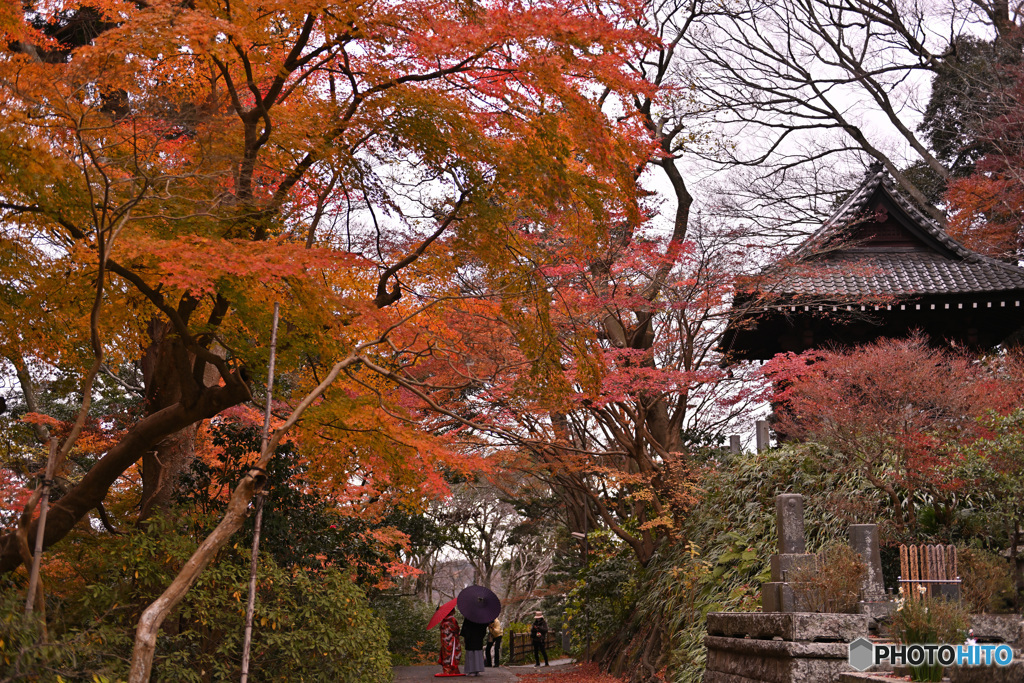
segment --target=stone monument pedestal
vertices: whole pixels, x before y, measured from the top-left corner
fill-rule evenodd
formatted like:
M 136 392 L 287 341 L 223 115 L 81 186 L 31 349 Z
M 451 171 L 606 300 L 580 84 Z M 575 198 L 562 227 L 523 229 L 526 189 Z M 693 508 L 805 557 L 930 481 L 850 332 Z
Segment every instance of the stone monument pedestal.
M 707 619 L 708 635 L 705 641 L 707 648 L 707 664 L 703 683 L 837 683 L 842 672 L 854 670 L 848 664 L 849 642 L 867 634 L 867 617 L 863 615 L 789 612 L 785 613 L 711 613 Z

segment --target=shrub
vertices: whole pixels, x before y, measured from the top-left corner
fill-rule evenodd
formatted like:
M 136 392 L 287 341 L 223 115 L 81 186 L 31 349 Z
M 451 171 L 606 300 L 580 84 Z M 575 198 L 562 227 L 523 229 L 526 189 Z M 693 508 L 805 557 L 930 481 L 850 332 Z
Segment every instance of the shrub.
M 116 680 L 123 668 L 116 662 L 110 662 L 109 651 L 123 651 L 130 647 L 129 634 L 108 624 L 99 624 L 64 630 L 55 639 L 52 627 L 48 641 L 43 642 L 39 622 L 35 615 L 24 616 L 24 592 L 9 584 L 0 594 L 0 671 L 3 675 L 2 681 L 54 681 L 61 677 L 67 681 L 99 681 Z
M 809 611 L 828 613 L 849 613 L 855 610 L 859 597 L 861 585 L 867 570 L 866 565 L 858 554 L 847 543 L 835 542 L 830 544 L 815 555 L 815 566 L 813 570 L 802 568 L 795 570 L 790 578 L 791 582 L 798 585 L 801 595 Z
M 393 665 L 423 664 L 436 662 L 440 646 L 438 630 L 426 631 L 426 626 L 436 610 L 436 606 L 431 605 L 409 596 L 400 596 L 381 594 L 373 599 L 371 605 L 375 614 L 388 625 L 390 632 L 388 647 Z
M 570 629 L 573 651 L 581 653 L 585 650 L 588 637 L 592 644 L 592 653 L 598 651 L 597 644 L 615 638 L 622 624 L 628 621 L 636 598 L 639 576 L 633 554 L 624 548 L 609 556 L 591 560 L 590 565 L 581 576 L 576 586 L 569 592 L 564 615 L 564 625 Z M 532 623 L 532 618 L 521 626 L 522 632 L 529 632 Z M 509 629 L 519 633 L 520 624 L 510 624 Z M 548 619 L 549 629 L 554 629 L 553 620 Z
M 22 591 L 11 586 L 0 597 L 4 632 L 0 655 L 17 662 L 23 681 L 49 671 L 69 681 L 92 681 L 94 673 L 116 681 L 126 678 L 135 626 L 140 612 L 163 590 L 195 547 L 195 542 L 165 520 L 156 519 L 143 531 L 134 531 L 121 536 L 80 539 L 50 559 L 51 574 L 66 570 L 68 580 L 49 582 L 54 588 L 48 598 L 50 645 L 38 648 L 33 623 L 17 618 Z M 370 611 L 365 595 L 342 570 L 281 569 L 269 558 L 261 558 L 250 670 L 254 681 L 341 681 L 347 683 L 390 680 L 391 664 L 386 648 L 388 633 L 386 625 Z M 167 619 L 158 642 L 152 680 L 182 682 L 238 680 L 249 571 L 248 550 L 238 547 L 225 549 L 205 571 L 178 608 Z
M 958 549 L 959 571 L 963 582 L 961 586 L 963 601 L 972 613 L 985 613 L 999 609 L 1002 605 L 1003 598 L 1012 595 L 1014 589 L 1012 570 L 1009 562 L 995 554 L 974 548 Z

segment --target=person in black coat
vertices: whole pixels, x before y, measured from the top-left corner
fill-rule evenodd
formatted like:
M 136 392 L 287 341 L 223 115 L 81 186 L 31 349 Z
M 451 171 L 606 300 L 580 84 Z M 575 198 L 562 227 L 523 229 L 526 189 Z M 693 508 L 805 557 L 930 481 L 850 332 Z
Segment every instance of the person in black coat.
M 540 667 L 540 654 L 542 653 L 544 658 L 545 666 L 549 666 L 548 656 L 546 650 L 546 642 L 548 630 L 548 626 L 541 611 L 537 611 L 530 632 L 535 657 L 536 667 Z
M 487 631 L 487 624 L 477 623 L 465 618 L 461 630 L 465 643 L 465 674 L 479 676 L 484 669 L 484 638 Z

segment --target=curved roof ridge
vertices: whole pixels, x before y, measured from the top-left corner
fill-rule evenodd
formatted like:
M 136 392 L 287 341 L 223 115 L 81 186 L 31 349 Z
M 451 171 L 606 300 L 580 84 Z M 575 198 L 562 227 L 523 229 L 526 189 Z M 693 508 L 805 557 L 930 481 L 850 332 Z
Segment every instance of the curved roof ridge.
M 928 216 L 922 211 L 896 187 L 894 180 L 883 172 L 884 176 L 882 183 L 889 197 L 919 226 L 925 229 L 931 236 L 962 258 L 967 259 L 974 257 L 985 257 L 967 248 L 948 234 L 937 221 Z
M 798 256 L 807 251 L 811 250 L 829 234 L 845 227 L 864 210 L 868 200 L 883 181 L 886 174 L 880 164 L 872 164 L 866 173 L 865 178 L 860 185 L 821 226 L 793 251 L 792 256 Z
M 885 187 L 893 201 L 921 226 L 927 230 L 931 235 L 960 256 L 966 260 L 987 263 L 1017 273 L 1021 272 L 1021 267 L 1004 260 L 973 251 L 951 236 L 936 221 L 925 214 L 896 187 L 895 183 L 891 177 L 886 176 L 883 180 Z

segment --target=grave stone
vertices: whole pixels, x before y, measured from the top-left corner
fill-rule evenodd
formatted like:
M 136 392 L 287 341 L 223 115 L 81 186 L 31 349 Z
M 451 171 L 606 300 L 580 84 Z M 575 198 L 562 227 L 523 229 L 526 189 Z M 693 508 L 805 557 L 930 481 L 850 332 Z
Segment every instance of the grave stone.
M 766 612 L 796 612 L 808 610 L 799 591 L 795 591 L 789 582 L 793 572 L 801 569 L 813 571 L 815 567 L 815 556 L 805 553 L 806 545 L 804 535 L 803 500 L 801 494 L 781 494 L 776 497 L 776 515 L 778 538 L 778 553 L 770 556 L 771 581 L 762 584 L 762 609 Z
M 779 554 L 804 554 L 806 549 L 804 533 L 803 498 L 802 494 L 778 494 L 776 498 L 777 525 L 779 540 Z
M 862 582 L 860 600 L 857 606 L 858 612 L 869 616 L 869 628 L 875 633 L 879 628 L 879 621 L 889 616 L 896 606 L 889 600 L 885 593 L 878 537 L 877 525 L 873 524 L 850 525 L 849 540 L 851 548 L 858 553 L 866 565 L 866 573 Z
M 761 452 L 770 448 L 770 432 L 768 420 L 757 420 L 755 423 L 755 439 L 757 452 Z
M 882 572 L 878 533 L 876 524 L 856 524 L 850 526 L 849 533 L 850 547 L 859 554 L 867 569 L 862 584 L 861 599 L 870 602 L 879 602 L 885 600 L 885 592 Z

